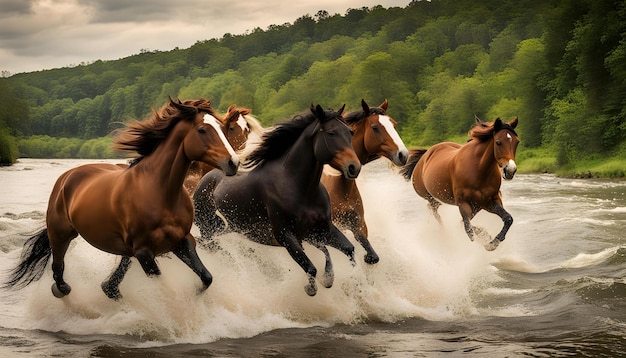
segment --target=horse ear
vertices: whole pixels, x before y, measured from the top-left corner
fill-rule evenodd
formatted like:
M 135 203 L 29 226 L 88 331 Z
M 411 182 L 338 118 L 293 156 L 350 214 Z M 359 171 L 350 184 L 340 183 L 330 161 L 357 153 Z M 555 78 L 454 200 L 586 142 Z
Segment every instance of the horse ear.
M 239 110 L 236 110 L 232 113 L 234 114 L 228 117 L 230 117 L 229 121 L 234 122 L 238 120 L 241 113 Z
M 321 120 L 325 118 L 325 114 L 323 108 L 318 104 L 314 107 L 312 103 L 311 108 L 311 110 L 314 115 L 319 119 Z
M 499 118 L 497 118 L 494 122 L 493 127 L 495 132 L 499 131 L 502 127 L 503 121 Z
M 170 96 L 168 96 L 170 103 L 170 105 L 180 110 L 181 109 L 184 107 L 186 107 L 178 98 L 175 100 Z
M 475 114 L 474 113 L 475 120 L 477 125 L 483 124 L 482 123 L 482 122 L 479 117 Z
M 361 102 L 361 103 L 363 111 L 367 114 L 369 114 L 370 109 L 368 105 L 364 100 L 363 98 Z
M 510 123 L 509 121 L 509 125 L 511 126 L 511 128 L 515 129 L 518 123 L 518 118 L 517 115 Z
M 189 118 L 193 118 L 198 112 L 198 108 L 194 106 L 186 105 L 181 102 L 180 99 L 174 100 L 170 97 L 169 96 L 171 106 L 175 108 L 184 116 L 188 116 Z
M 385 99 L 381 105 L 379 107 L 386 111 L 387 111 L 388 103 L 387 99 Z
M 339 110 L 338 109 L 338 114 L 341 116 L 345 109 L 345 102 Z
M 232 104 L 228 107 L 227 112 L 228 113 L 232 111 L 236 108 L 236 104 Z

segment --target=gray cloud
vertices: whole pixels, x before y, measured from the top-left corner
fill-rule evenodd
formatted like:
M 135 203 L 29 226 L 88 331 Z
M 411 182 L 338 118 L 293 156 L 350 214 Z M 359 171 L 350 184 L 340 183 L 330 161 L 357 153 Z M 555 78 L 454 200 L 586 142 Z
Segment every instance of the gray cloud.
M 31 1 L 19 0 L 3 0 L 0 4 L 0 14 L 8 15 L 17 14 L 26 14 L 30 12 L 31 5 Z
M 225 33 L 240 34 L 258 27 L 264 29 L 273 24 L 293 23 L 296 19 L 306 14 L 314 15 L 321 8 L 332 14 L 337 13 L 344 14 L 347 9 L 374 6 L 380 4 L 386 7 L 395 6 L 405 7 L 411 0 L 322 0 L 307 2 L 298 2 L 287 0 L 179 0 L 175 1 L 167 0 L 1 0 L 0 5 L 0 70 L 15 73 L 62 67 L 98 60 L 113 60 L 139 53 L 140 49 L 157 50 L 170 50 L 174 48 L 186 48 L 198 41 L 222 37 Z

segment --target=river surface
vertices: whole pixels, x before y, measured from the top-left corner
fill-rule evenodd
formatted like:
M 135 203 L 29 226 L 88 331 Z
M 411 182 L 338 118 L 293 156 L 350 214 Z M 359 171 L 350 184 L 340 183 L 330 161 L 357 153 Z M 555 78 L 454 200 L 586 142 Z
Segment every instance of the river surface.
M 71 245 L 66 258 L 65 279 L 72 287 L 71 294 L 60 300 L 51 295 L 52 274 L 49 265 L 41 279 L 20 290 L 0 290 L 0 357 L 400 357 L 467 356 L 494 357 L 625 356 L 626 348 L 626 181 L 560 178 L 550 175 L 519 175 L 502 185 L 503 202 L 515 221 L 504 242 L 494 252 L 487 252 L 479 242 L 469 242 L 456 207 L 441 206 L 443 225 L 439 225 L 408 183 L 382 160 L 364 166 L 358 181 L 364 201 L 371 242 L 382 260 L 373 266 L 363 263 L 364 250 L 356 243 L 357 264 L 353 267 L 342 253 L 330 249 L 335 267 L 335 285 L 328 290 L 320 285 L 317 296 L 309 297 L 304 291 L 306 276 L 283 248 L 260 246 L 235 233 L 219 236 L 221 251 L 211 252 L 199 247 L 199 255 L 214 277 L 213 285 L 199 295 L 200 279 L 172 255 L 157 259 L 163 275 L 149 279 L 135 262 L 119 288 L 124 296 L 119 302 L 108 299 L 100 289 L 100 283 L 108 276 L 120 258 L 95 249 L 79 237 Z M 67 169 L 93 161 L 22 159 L 14 166 L 0 168 L 0 275 L 16 265 L 24 241 L 44 225 L 48 196 L 57 177 Z M 495 236 L 503 224 L 497 216 L 482 211 L 472 222 Z M 304 245 L 309 256 L 321 271 L 325 260 L 318 249 Z

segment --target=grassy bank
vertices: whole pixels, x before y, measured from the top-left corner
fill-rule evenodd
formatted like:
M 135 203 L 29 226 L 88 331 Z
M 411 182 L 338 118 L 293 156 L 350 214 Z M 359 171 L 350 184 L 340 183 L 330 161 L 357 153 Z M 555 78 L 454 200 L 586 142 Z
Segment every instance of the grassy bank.
M 518 151 L 517 155 L 518 169 L 519 173 L 551 173 L 563 177 L 594 178 L 626 178 L 626 155 L 618 154 L 610 157 L 581 160 L 577 162 L 561 166 L 558 163 L 556 155 L 547 149 L 542 148 L 540 149 L 529 149 Z

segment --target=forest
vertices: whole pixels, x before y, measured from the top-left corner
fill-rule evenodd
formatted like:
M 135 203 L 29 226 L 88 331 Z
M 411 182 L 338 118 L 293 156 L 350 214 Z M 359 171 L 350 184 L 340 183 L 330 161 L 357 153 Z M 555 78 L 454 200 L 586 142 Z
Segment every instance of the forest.
M 215 108 L 223 113 L 231 103 L 252 109 L 252 114 L 266 126 L 291 118 L 315 103 L 330 108 L 358 109 L 362 98 L 373 106 L 389 100 L 388 114 L 397 121 L 399 132 L 408 147 L 426 147 L 441 141 L 465 142 L 476 116 L 484 121 L 519 118 L 518 133 L 522 142 L 517 153 L 520 169 L 529 172 L 573 173 L 588 172 L 594 176 L 626 177 L 626 2 L 615 0 L 504 0 L 434 0 L 410 2 L 405 8 L 380 6 L 349 9 L 343 14 L 331 14 L 324 10 L 304 15 L 290 23 L 272 25 L 265 29 L 255 28 L 243 34 L 224 34 L 222 38 L 201 39 L 189 48 L 166 51 L 144 51 L 118 60 L 84 63 L 77 66 L 17 74 L 0 79 L 0 162 L 10 164 L 20 157 L 77 158 L 113 157 L 110 134 L 131 118 L 142 119 L 167 101 L 168 96 L 181 99 L 210 98 Z

